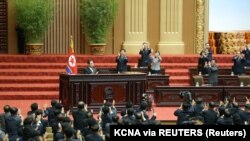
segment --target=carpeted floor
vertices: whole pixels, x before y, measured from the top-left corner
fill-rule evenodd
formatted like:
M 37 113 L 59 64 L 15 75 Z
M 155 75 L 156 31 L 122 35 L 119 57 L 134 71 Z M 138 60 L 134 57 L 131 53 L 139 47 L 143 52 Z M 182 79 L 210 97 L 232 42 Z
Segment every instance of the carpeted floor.
M 50 100 L 0 100 L 0 113 L 4 112 L 3 111 L 3 106 L 7 104 L 15 107 L 19 107 L 21 109 L 21 113 L 25 118 L 27 115 L 27 113 L 30 109 L 30 105 L 35 102 L 37 102 L 39 106 L 42 110 L 45 104 L 49 106 L 50 106 Z M 166 121 L 175 121 L 176 119 L 176 118 L 173 114 L 173 112 L 179 107 L 153 107 L 153 108 L 157 114 L 157 120 Z M 149 111 L 148 114 L 151 115 L 153 114 L 152 111 Z M 97 115 L 98 114 L 94 115 L 97 116 Z

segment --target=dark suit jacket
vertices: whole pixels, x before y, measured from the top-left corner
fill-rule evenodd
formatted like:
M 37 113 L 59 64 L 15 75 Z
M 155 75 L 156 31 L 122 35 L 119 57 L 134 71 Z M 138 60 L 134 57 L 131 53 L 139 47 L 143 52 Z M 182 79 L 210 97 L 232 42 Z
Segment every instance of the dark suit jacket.
M 6 124 L 6 133 L 8 133 L 9 139 L 10 141 L 15 140 L 18 136 L 17 137 L 18 133 L 19 128 L 20 130 L 21 124 L 21 118 L 19 116 L 15 115 L 12 115 L 7 119 Z
M 150 63 L 150 59 L 151 61 L 150 57 L 151 49 L 142 49 L 144 50 L 140 50 L 139 54 L 141 55 L 140 62 L 141 60 L 140 64 L 140 67 L 147 67 Z
M 243 50 L 242 53 L 245 54 L 245 57 L 247 61 L 247 65 L 249 66 L 250 62 L 250 49 L 246 48 L 248 49 Z
M 234 57 L 232 60 L 234 64 L 233 65 L 233 69 L 232 67 L 234 74 L 239 75 L 246 73 L 245 72 L 245 68 L 244 68 L 246 64 L 246 59 L 244 58 L 240 58 Z
M 208 109 L 209 110 L 202 111 L 201 115 L 204 119 L 204 124 L 207 125 L 215 125 L 217 121 L 218 118 L 217 114 L 214 110 Z
M 73 114 L 74 122 L 73 122 L 75 130 L 76 129 L 78 129 L 82 131 L 84 128 L 85 127 L 87 127 L 86 118 L 87 120 L 87 112 L 84 110 L 79 109 L 73 112 Z
M 218 67 L 216 66 L 210 66 L 212 67 L 208 67 L 208 83 L 214 85 L 212 86 L 216 86 L 218 83 Z
M 88 67 L 84 69 L 84 74 L 97 74 L 98 70 L 96 68 L 92 68 L 92 69 L 91 71 L 90 67 Z
M 119 56 L 121 57 L 116 57 L 117 67 L 116 65 L 117 71 L 118 72 L 123 72 L 127 71 L 127 66 L 128 58 L 127 57 L 123 57 Z
M 95 133 L 93 134 L 87 135 L 85 139 L 85 141 L 104 141 L 102 137 Z
M 206 62 L 208 62 L 209 61 L 207 57 L 200 57 L 198 61 L 198 72 L 201 72 L 204 76 L 204 74 L 208 74 L 208 72 L 207 68 L 204 67 Z

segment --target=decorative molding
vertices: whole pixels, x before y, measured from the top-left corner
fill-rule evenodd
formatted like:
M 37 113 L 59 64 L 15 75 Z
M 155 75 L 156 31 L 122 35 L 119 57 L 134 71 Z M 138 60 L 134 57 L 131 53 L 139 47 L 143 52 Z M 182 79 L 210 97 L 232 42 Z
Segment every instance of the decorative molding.
M 196 20 L 195 27 L 196 25 L 195 30 L 196 28 L 195 33 L 195 51 L 196 53 L 200 53 L 204 45 L 205 41 L 205 36 L 204 38 L 205 32 L 205 6 L 206 0 L 196 0 L 195 3 L 196 7 L 195 5 L 196 10 L 195 8 L 195 15 L 196 13 L 195 18 Z

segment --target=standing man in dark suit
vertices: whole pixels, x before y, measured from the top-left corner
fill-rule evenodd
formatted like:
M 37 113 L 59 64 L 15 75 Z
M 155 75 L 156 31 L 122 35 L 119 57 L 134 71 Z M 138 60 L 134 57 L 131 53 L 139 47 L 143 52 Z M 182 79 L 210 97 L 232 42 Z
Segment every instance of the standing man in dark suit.
M 209 74 L 208 73 L 207 68 L 205 68 L 205 65 L 209 60 L 207 57 L 206 53 L 203 51 L 200 53 L 200 57 L 198 61 L 198 72 L 202 74 L 203 75 Z
M 214 109 L 215 105 L 215 104 L 214 102 L 210 102 L 208 105 L 208 106 L 209 107 L 205 106 L 205 111 L 204 109 L 201 113 L 201 115 L 204 119 L 204 124 L 207 125 L 215 125 L 217 121 L 218 118 L 217 113 Z
M 213 59 L 212 61 L 207 63 L 205 67 L 206 69 L 207 67 L 208 73 L 208 83 L 214 86 L 216 86 L 218 83 L 218 68 L 216 64 L 216 61 Z
M 245 70 L 246 60 L 244 57 L 244 54 L 238 51 L 236 56 L 233 57 L 232 62 L 233 60 L 233 65 L 232 69 L 234 74 L 238 75 L 242 75 L 245 74 Z
M 151 61 L 149 60 L 151 60 L 150 57 L 151 52 L 153 52 L 153 50 L 149 47 L 149 43 L 145 42 L 143 42 L 142 47 L 140 50 L 139 54 L 141 55 L 139 67 L 147 67 L 149 66 Z
M 98 70 L 96 69 L 94 65 L 94 61 L 90 59 L 87 61 L 88 66 L 85 68 L 84 73 L 85 74 L 98 74 Z
M 209 43 L 206 43 L 204 49 L 203 50 L 205 53 L 208 59 L 208 61 L 212 61 L 213 57 L 212 59 L 212 51 L 210 46 Z
M 77 110 L 72 113 L 74 121 L 73 119 L 73 121 L 74 129 L 82 131 L 87 127 L 87 120 L 85 119 L 89 118 L 87 116 L 87 108 L 84 102 L 83 101 L 79 101 L 77 106 Z
M 128 59 L 126 55 L 125 54 L 126 50 L 125 49 L 121 49 L 120 52 L 116 58 L 117 66 L 116 66 L 118 74 L 119 73 L 127 71 L 127 67 Z
M 244 50 L 241 52 L 244 54 L 246 61 L 246 66 L 250 67 L 250 44 L 248 44 Z

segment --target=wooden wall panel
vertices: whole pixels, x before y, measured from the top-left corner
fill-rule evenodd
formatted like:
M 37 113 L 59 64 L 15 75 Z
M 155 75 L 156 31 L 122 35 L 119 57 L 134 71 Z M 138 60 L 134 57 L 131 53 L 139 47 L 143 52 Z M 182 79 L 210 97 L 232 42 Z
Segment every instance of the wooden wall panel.
M 82 53 L 81 50 L 81 42 L 80 42 L 82 37 L 81 32 L 80 19 L 78 9 L 79 4 L 79 0 L 54 0 L 54 7 L 55 5 L 54 14 L 54 19 L 50 26 L 46 35 L 45 41 L 44 54 L 67 54 L 69 51 L 69 40 L 71 35 L 73 36 L 75 51 L 77 53 Z
M 0 0 L 0 53 L 7 53 L 8 51 L 8 16 L 7 5 L 7 1 L 5 0 Z

